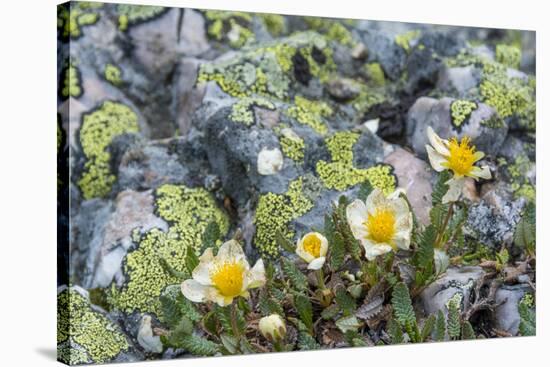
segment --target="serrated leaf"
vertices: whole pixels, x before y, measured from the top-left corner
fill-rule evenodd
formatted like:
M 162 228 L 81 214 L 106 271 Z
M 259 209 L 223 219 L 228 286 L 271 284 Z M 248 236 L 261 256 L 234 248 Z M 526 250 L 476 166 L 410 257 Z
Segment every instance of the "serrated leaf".
M 467 340 L 476 339 L 476 336 L 472 326 L 469 321 L 465 321 L 462 326 L 461 339 L 463 340 Z
M 446 332 L 446 323 L 444 314 L 442 310 L 439 310 L 437 315 L 435 328 L 433 337 L 435 341 L 443 341 L 445 340 Z
M 370 182 L 371 181 L 366 181 L 360 185 L 359 191 L 357 195 L 357 198 L 363 201 L 366 201 L 367 197 L 370 195 L 374 188 L 373 187 Z
M 461 330 L 460 307 L 456 299 L 452 298 L 448 304 L 447 327 L 447 331 L 450 338 L 457 340 L 460 336 Z
M 403 332 L 400 325 L 399 324 L 394 318 L 391 318 L 388 323 L 387 327 L 387 331 L 391 339 L 391 343 L 394 344 L 399 344 L 403 343 L 404 339 Z
M 201 356 L 212 356 L 219 352 L 219 345 L 202 337 L 192 335 L 188 335 L 181 339 L 181 343 L 180 347 L 184 349 L 194 355 Z
M 315 350 L 320 349 L 320 346 L 314 338 L 309 334 L 305 332 L 300 332 L 298 336 L 298 348 L 301 350 Z
M 313 325 L 313 311 L 311 302 L 308 297 L 302 294 L 298 293 L 294 295 L 294 305 L 299 316 L 301 321 L 304 323 L 308 330 L 311 330 Z
M 346 251 L 343 237 L 340 232 L 335 232 L 332 237 L 332 241 L 330 243 L 330 266 L 334 271 L 338 269 L 343 265 L 345 257 Z
M 305 291 L 308 287 L 307 278 L 297 267 L 292 261 L 288 259 L 283 257 L 281 260 L 281 267 L 284 274 L 291 282 L 294 288 L 299 291 Z
M 356 316 L 364 320 L 368 320 L 377 315 L 383 308 L 384 297 L 380 295 L 381 296 L 374 297 L 371 301 L 360 306 L 356 312 Z
M 284 312 L 282 307 L 280 303 L 275 300 L 263 292 L 260 296 L 258 304 L 260 312 L 265 316 L 268 316 L 275 313 L 284 316 Z
M 523 248 L 533 246 L 536 241 L 536 212 L 534 203 L 529 203 L 524 210 L 522 217 L 518 223 L 515 230 L 514 235 L 514 243 L 518 246 Z
M 284 236 L 280 230 L 276 230 L 275 235 L 275 239 L 278 246 L 291 253 L 295 253 L 296 249 L 296 246 Z
M 526 304 L 520 302 L 518 308 L 520 316 L 520 320 L 519 329 L 520 334 L 524 336 L 536 336 L 536 318 L 535 311 Z
M 417 267 L 423 269 L 430 269 L 433 263 L 434 253 L 434 247 L 437 235 L 437 229 L 432 225 L 428 225 L 420 237 L 417 252 L 415 253 L 414 262 Z
M 426 341 L 431 335 L 434 329 L 436 321 L 436 317 L 432 314 L 426 319 L 422 328 L 421 335 L 421 341 Z
M 321 316 L 324 320 L 328 320 L 332 319 L 339 314 L 340 310 L 339 306 L 335 304 L 333 304 L 321 311 Z
M 199 321 L 202 317 L 202 315 L 198 310 L 196 306 L 190 301 L 186 299 L 183 295 L 178 294 L 177 300 L 177 304 L 179 307 L 182 314 L 183 315 L 187 317 L 192 321 L 195 322 Z
M 416 323 L 416 318 L 410 297 L 409 291 L 407 287 L 404 283 L 400 282 L 395 285 L 393 290 L 392 297 L 392 304 L 394 311 L 395 318 L 399 322 L 401 326 L 406 327 L 407 324 L 412 325 Z
M 433 188 L 432 193 L 432 205 L 435 206 L 441 204 L 443 196 L 448 192 L 449 186 L 446 182 L 448 182 L 451 178 L 451 174 L 448 170 L 444 170 L 438 174 L 438 177 L 436 183 Z
M 224 333 L 220 335 L 220 339 L 224 347 L 229 353 L 230 354 L 235 354 L 239 349 L 238 350 L 239 344 L 239 339 L 231 335 Z
M 220 229 L 218 223 L 215 221 L 211 221 L 207 226 L 204 231 L 202 235 L 202 246 L 201 253 L 208 248 L 215 247 L 218 240 L 220 239 L 221 235 Z
M 450 263 L 450 261 L 449 257 L 445 251 L 440 249 L 436 249 L 435 251 L 434 249 L 434 255 L 435 273 L 437 274 L 441 274 L 446 271 Z
M 344 333 L 348 331 L 354 330 L 354 331 L 358 329 L 362 324 L 356 317 L 352 315 L 352 316 L 343 317 L 339 319 L 335 322 L 336 326 Z
M 336 302 L 339 306 L 342 311 L 346 316 L 350 315 L 354 313 L 356 309 L 356 303 L 354 298 L 348 293 L 344 287 L 338 287 L 335 291 L 335 298 Z
M 192 249 L 190 249 L 186 252 L 185 263 L 186 267 L 190 273 L 198 266 L 199 262 L 200 262 L 198 257 Z

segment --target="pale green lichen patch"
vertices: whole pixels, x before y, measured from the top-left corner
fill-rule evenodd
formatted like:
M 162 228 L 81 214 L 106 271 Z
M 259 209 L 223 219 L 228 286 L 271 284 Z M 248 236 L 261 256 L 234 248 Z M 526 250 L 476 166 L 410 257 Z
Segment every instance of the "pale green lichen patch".
M 246 44 L 252 42 L 255 38 L 254 34 L 251 30 L 252 14 L 243 12 L 235 12 L 225 11 L 209 10 L 205 12 L 205 17 L 207 21 L 207 33 L 210 38 L 220 42 L 226 38 L 232 48 L 241 48 Z
M 310 100 L 300 96 L 296 96 L 294 100 L 294 106 L 292 106 L 286 111 L 287 115 L 295 119 L 300 123 L 308 126 L 320 134 L 327 134 L 328 128 L 324 118 L 333 115 L 333 110 L 329 105 L 323 102 Z
M 81 86 L 80 73 L 77 67 L 75 62 L 70 62 L 69 66 L 63 70 L 63 74 L 62 85 L 60 91 L 61 97 L 65 99 L 70 97 L 77 98 L 81 96 L 83 92 Z
M 263 21 L 266 28 L 271 35 L 275 37 L 279 36 L 286 32 L 286 22 L 284 17 L 276 14 L 261 13 L 256 15 Z
M 57 27 L 62 37 L 65 38 L 69 37 L 76 39 L 82 35 L 81 27 L 95 24 L 99 19 L 99 15 L 95 10 L 102 7 L 103 3 L 89 2 L 72 2 L 69 4 L 64 4 L 58 5 L 57 12 Z
M 193 269 L 186 269 L 185 262 L 187 251 L 199 252 L 202 246 L 202 236 L 208 224 L 214 221 L 218 224 L 222 237 L 227 233 L 229 225 L 227 216 L 217 205 L 211 194 L 203 188 L 191 188 L 181 185 L 166 184 L 157 189 L 155 202 L 157 214 L 169 223 L 169 228 L 166 233 L 158 229 L 153 229 L 141 236 L 136 232 L 135 239 L 138 244 L 137 248 L 126 256 L 124 263 L 124 272 L 127 277 L 126 282 L 122 288 L 112 287 L 110 297 L 110 303 L 120 310 L 129 313 L 136 311 L 153 313 L 162 318 L 159 297 L 164 289 L 169 285 L 178 283 L 180 280 L 167 271 L 163 264 L 164 260 L 174 271 L 187 272 Z
M 282 150 L 283 154 L 294 161 L 298 163 L 302 163 L 304 159 L 305 143 L 303 139 L 292 130 L 289 128 L 283 128 L 280 132 L 280 143 Z
M 75 289 L 67 288 L 58 294 L 57 317 L 58 321 L 57 328 L 58 358 L 63 362 L 72 364 L 88 362 L 103 363 L 110 361 L 123 351 L 129 348 L 128 341 L 118 326 L 111 321 L 102 313 L 93 309 L 90 305 L 89 300 Z M 81 347 L 72 347 L 73 343 Z
M 116 86 L 120 86 L 122 83 L 122 70 L 115 65 L 111 64 L 106 64 L 104 70 L 104 76 L 107 81 Z
M 197 83 L 212 81 L 216 82 L 223 91 L 234 97 L 243 97 L 257 95 L 272 97 L 281 100 L 287 100 L 291 83 L 296 82 L 295 60 L 298 53 L 302 62 L 301 68 L 307 68 L 306 75 L 317 78 L 323 82 L 328 80 L 330 74 L 336 69 L 332 56 L 332 51 L 324 37 L 314 32 L 301 32 L 286 38 L 281 38 L 276 42 L 247 50 L 228 60 L 201 64 Z
M 379 63 L 369 63 L 365 65 L 365 70 L 370 82 L 375 86 L 380 87 L 384 86 L 386 82 L 385 77 L 384 71 Z
M 396 181 L 390 165 L 381 164 L 365 169 L 356 168 L 353 164 L 353 146 L 361 136 L 357 133 L 349 132 L 337 132 L 325 140 L 328 149 L 332 159 L 331 163 L 323 160 L 317 161 L 316 170 L 324 185 L 328 188 L 343 191 L 357 184 L 369 181 L 372 186 L 380 189 L 387 194 L 391 193 L 395 189 Z
M 82 150 L 87 160 L 85 164 L 84 171 L 78 183 L 79 186 L 85 199 L 90 199 L 96 197 L 104 197 L 109 193 L 116 178 L 111 172 L 110 165 L 110 154 L 106 149 L 115 137 L 127 133 L 134 133 L 138 132 L 138 118 L 134 111 L 126 105 L 116 102 L 106 101 L 97 109 L 83 115 L 82 124 L 79 135 Z
M 294 237 L 294 232 L 290 226 L 291 221 L 305 214 L 313 207 L 313 203 L 310 198 L 305 195 L 303 191 L 303 179 L 300 178 L 290 183 L 288 190 L 285 194 L 268 193 L 260 196 L 254 220 L 256 226 L 255 245 L 263 256 L 274 257 L 278 255 L 280 251 L 275 238 L 277 231 L 290 240 Z
M 118 29 L 125 32 L 128 28 L 130 26 L 148 21 L 153 19 L 161 15 L 166 12 L 169 8 L 158 6 L 139 5 L 123 4 L 117 4 L 118 20 Z
M 477 104 L 474 102 L 466 100 L 455 100 L 450 104 L 451 117 L 451 121 L 454 126 L 458 128 L 462 126 L 462 124 L 468 120 L 472 112 L 477 108 Z
M 271 110 L 275 110 L 275 105 L 267 99 L 260 97 L 244 97 L 232 106 L 232 111 L 230 115 L 230 118 L 232 121 L 241 123 L 247 126 L 251 126 L 255 120 L 253 108 L 255 106 Z
M 499 166 L 504 167 L 510 176 L 511 182 L 511 188 L 516 198 L 522 197 L 529 201 L 535 202 L 536 198 L 536 189 L 534 185 L 530 183 L 528 177 L 530 171 L 534 169 L 535 163 L 530 161 L 526 154 L 520 154 L 512 163 L 508 163 L 504 158 L 499 158 L 498 162 Z
M 412 41 L 419 38 L 421 34 L 422 33 L 418 30 L 412 30 L 396 36 L 395 37 L 395 43 L 405 50 L 408 54 L 409 53 L 411 49 L 411 45 Z
M 349 47 L 353 46 L 355 42 L 353 38 L 352 34 L 341 21 L 335 19 L 316 17 L 304 17 L 304 19 L 309 28 L 318 32 L 325 35 L 328 40 L 337 42 L 341 44 Z
M 502 64 L 509 67 L 517 69 L 519 68 L 521 60 L 521 51 L 519 47 L 504 44 L 500 44 L 496 46 L 495 54 L 497 61 Z

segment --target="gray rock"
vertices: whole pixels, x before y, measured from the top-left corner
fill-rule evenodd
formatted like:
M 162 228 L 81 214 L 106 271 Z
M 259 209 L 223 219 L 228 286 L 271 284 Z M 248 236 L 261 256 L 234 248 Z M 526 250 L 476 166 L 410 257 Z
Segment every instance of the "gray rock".
M 388 36 L 386 33 L 370 29 L 362 33 L 362 40 L 369 52 L 369 58 L 376 60 L 380 63 L 386 74 L 391 80 L 396 80 L 400 77 L 404 67 L 407 55 L 404 49 L 396 44 L 393 37 Z
M 446 66 L 440 69 L 436 88 L 444 92 L 456 93 L 456 95 L 464 97 L 473 92 L 480 82 L 481 75 L 481 71 L 473 66 L 458 67 L 448 67 Z
M 481 103 L 478 104 L 476 109 L 457 127 L 452 121 L 451 112 L 451 105 L 455 100 L 446 97 L 439 100 L 427 97 L 420 97 L 410 109 L 407 116 L 407 140 L 417 155 L 427 159 L 425 145 L 429 143 L 427 135 L 427 129 L 430 125 L 437 134 L 443 138 L 449 138 L 455 136 L 460 139 L 464 136 L 469 136 L 477 149 L 489 155 L 495 156 L 507 135 L 507 126 L 503 124 L 498 127 L 488 126 L 487 123 L 493 119 L 498 118 L 496 112 L 490 107 Z
M 460 268 L 454 267 L 448 268 L 444 276 L 438 279 L 421 292 L 419 299 L 419 305 L 423 310 L 426 316 L 433 314 L 441 310 L 446 314 L 447 312 L 447 304 L 451 298 L 457 294 L 460 294 L 462 311 L 468 310 L 471 306 L 470 301 L 470 295 L 472 290 L 485 274 L 482 268 L 475 266 L 465 266 Z
M 520 322 L 520 317 L 518 307 L 520 301 L 524 295 L 532 291 L 531 286 L 524 284 L 520 284 L 516 285 L 510 286 L 505 285 L 501 286 L 497 291 L 495 295 L 495 300 L 497 304 L 501 304 L 495 309 L 495 317 L 496 327 L 513 335 L 517 335 Z

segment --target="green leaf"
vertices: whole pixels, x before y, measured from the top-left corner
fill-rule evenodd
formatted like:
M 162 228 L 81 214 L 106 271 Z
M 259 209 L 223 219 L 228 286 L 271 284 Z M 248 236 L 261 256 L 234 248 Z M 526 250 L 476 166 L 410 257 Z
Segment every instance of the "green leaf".
M 294 296 L 294 305 L 299 316 L 301 321 L 304 323 L 307 328 L 311 331 L 313 326 L 313 311 L 311 302 L 308 297 L 302 294 L 296 293 Z
M 393 317 L 389 320 L 387 327 L 387 331 L 391 339 L 391 343 L 394 344 L 400 344 L 404 342 L 404 338 L 402 329 L 398 322 L 397 323 Z
M 337 232 L 332 236 L 332 240 L 330 243 L 330 267 L 335 271 L 343 265 L 346 252 L 344 241 L 343 237 L 342 237 L 341 233 Z
M 360 185 L 359 191 L 357 195 L 357 198 L 363 201 L 366 201 L 367 198 L 373 190 L 374 189 L 369 180 Z
M 231 308 L 229 307 L 223 307 L 215 305 L 214 312 L 216 316 L 216 317 L 223 328 L 225 332 L 232 334 L 233 334 L 233 326 L 231 320 Z
M 476 336 L 472 326 L 470 322 L 469 321 L 465 321 L 462 326 L 461 339 L 464 340 L 469 340 L 476 339 Z
M 306 276 L 302 273 L 292 261 L 286 258 L 282 257 L 281 260 L 281 266 L 282 270 L 285 275 L 291 282 L 294 288 L 299 291 L 304 291 L 308 289 L 308 284 Z
M 343 311 L 344 315 L 348 316 L 354 314 L 356 309 L 356 303 L 354 298 L 348 293 L 344 287 L 338 287 L 335 291 L 335 299 L 341 310 Z
M 305 332 L 300 332 L 298 336 L 298 348 L 301 350 L 315 350 L 320 349 L 320 346 L 314 338 L 309 334 Z
M 200 262 L 198 257 L 195 253 L 190 247 L 186 252 L 185 263 L 186 267 L 190 273 L 198 266 L 199 262 Z
M 417 267 L 427 272 L 431 273 L 433 267 L 434 251 L 434 245 L 436 240 L 437 234 L 437 229 L 432 225 L 428 225 L 420 237 L 420 240 L 418 246 L 417 251 L 414 256 L 413 261 L 416 266 Z
M 208 248 L 212 248 L 216 246 L 217 241 L 220 239 L 221 235 L 220 229 L 218 223 L 215 221 L 211 221 L 207 226 L 202 236 L 202 248 L 201 253 Z
M 202 314 L 198 311 L 197 307 L 190 301 L 183 296 L 182 294 L 178 294 L 177 300 L 177 304 L 179 307 L 182 314 L 183 315 L 187 317 L 192 321 L 196 322 L 200 320 L 202 318 Z
M 332 319 L 339 314 L 340 310 L 340 309 L 337 304 L 333 304 L 321 311 L 321 316 L 324 320 L 328 320 Z
M 231 335 L 224 333 L 220 335 L 220 339 L 222 343 L 222 344 L 229 353 L 230 354 L 236 354 L 239 350 L 239 339 Z
M 518 246 L 523 248 L 528 247 L 534 246 L 536 241 L 536 209 L 534 203 L 528 203 L 525 208 L 522 217 L 518 223 L 515 230 L 514 235 L 514 243 Z
M 450 180 L 452 175 L 448 170 L 444 170 L 438 174 L 438 178 L 432 192 L 432 205 L 435 206 L 441 204 L 443 196 L 448 192 L 449 186 L 446 182 Z
M 392 303 L 395 317 L 402 327 L 405 327 L 407 324 L 412 325 L 416 323 L 416 318 L 410 297 L 409 291 L 406 285 L 402 282 L 395 284 L 392 295 Z
M 421 341 L 427 341 L 427 340 L 431 335 L 434 329 L 436 321 L 436 317 L 432 314 L 426 319 L 422 328 L 421 335 Z
M 534 310 L 524 303 L 520 302 L 518 308 L 520 316 L 520 320 L 519 331 L 521 335 L 526 336 L 536 336 L 536 315 Z
M 296 250 L 296 246 L 283 235 L 280 230 L 276 230 L 275 235 L 275 239 L 278 246 L 291 253 L 295 253 Z
M 446 330 L 446 323 L 444 314 L 442 310 L 439 310 L 437 315 L 435 328 L 434 333 L 434 340 L 437 341 L 443 341 L 445 340 Z
M 284 311 L 280 303 L 275 300 L 271 298 L 263 291 L 260 295 L 258 305 L 259 309 L 263 316 L 268 316 L 275 313 L 284 316 Z
M 348 317 L 343 317 L 339 319 L 335 322 L 336 326 L 344 333 L 348 331 L 356 331 L 363 324 L 354 316 L 346 316 Z
M 448 304 L 447 328 L 449 338 L 456 340 L 460 337 L 461 328 L 460 306 L 458 302 L 455 298 L 451 298 Z
M 181 348 L 182 348 L 194 355 L 201 356 L 212 356 L 219 352 L 220 346 L 217 344 L 202 337 L 190 335 L 187 335 L 181 339 Z

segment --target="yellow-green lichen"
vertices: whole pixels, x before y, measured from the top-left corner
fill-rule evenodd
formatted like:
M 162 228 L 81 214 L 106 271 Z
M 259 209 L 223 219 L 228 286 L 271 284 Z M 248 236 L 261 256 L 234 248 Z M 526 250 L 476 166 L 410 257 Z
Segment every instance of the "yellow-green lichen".
M 536 197 L 536 191 L 535 186 L 530 183 L 528 177 L 529 172 L 534 168 L 534 162 L 531 162 L 525 153 L 516 157 L 513 163 L 507 165 L 505 161 L 500 160 L 500 164 L 505 166 L 511 178 L 511 187 L 515 197 L 523 197 L 529 201 L 534 201 Z
M 105 67 L 104 72 L 104 76 L 107 81 L 116 86 L 120 86 L 122 83 L 122 71 L 116 66 L 112 64 L 106 64 Z
M 288 116 L 292 117 L 302 124 L 309 126 L 318 133 L 323 135 L 327 133 L 328 128 L 324 118 L 333 115 L 333 110 L 329 105 L 323 102 L 310 100 L 300 96 L 296 96 L 294 100 L 294 105 L 289 108 L 286 112 Z
M 67 98 L 71 97 L 76 98 L 80 97 L 83 93 L 81 85 L 80 74 L 75 62 L 70 62 L 69 66 L 63 70 L 63 75 L 62 84 L 60 92 L 62 98 Z
M 120 310 L 129 313 L 134 311 L 155 313 L 161 319 L 159 297 L 164 289 L 169 285 L 178 283 L 179 279 L 170 274 L 163 266 L 163 260 L 173 269 L 183 272 L 190 271 L 185 266 L 185 258 L 188 250 L 198 253 L 202 245 L 202 235 L 209 223 L 214 221 L 218 224 L 222 237 L 227 233 L 229 225 L 227 216 L 217 205 L 211 194 L 203 188 L 191 188 L 181 185 L 166 184 L 158 188 L 155 193 L 156 197 L 155 203 L 157 214 L 169 223 L 169 228 L 166 233 L 158 229 L 152 229 L 140 237 L 136 232 L 135 241 L 139 243 L 135 250 L 127 254 L 124 263 L 124 272 L 127 278 L 126 282 L 122 288 L 112 287 L 110 297 L 110 303 Z
M 99 19 L 99 15 L 95 10 L 103 6 L 103 3 L 87 2 L 72 2 L 69 4 L 64 4 L 58 5 L 57 12 L 57 27 L 62 37 L 65 38 L 69 37 L 76 39 L 82 35 L 81 27 L 95 24 Z
M 352 106 L 358 113 L 363 114 L 367 113 L 372 107 L 385 101 L 386 99 L 386 95 L 384 91 L 380 88 L 370 88 L 364 84 L 359 84 L 360 88 L 359 95 L 351 101 Z
M 420 37 L 421 33 L 419 30 L 412 30 L 396 36 L 395 37 L 395 43 L 401 47 L 408 53 L 410 52 L 411 48 L 411 42 L 416 39 Z
M 283 154 L 294 161 L 298 163 L 302 163 L 304 158 L 305 144 L 304 140 L 292 130 L 288 128 L 281 129 L 280 143 L 282 150 Z
M 474 102 L 466 100 L 455 100 L 450 104 L 451 117 L 451 121 L 454 126 L 458 128 L 462 126 L 462 124 L 468 120 L 472 112 L 477 109 L 477 104 Z
M 365 65 L 365 70 L 369 79 L 370 82 L 375 86 L 379 87 L 384 86 L 386 81 L 385 78 L 384 72 L 380 64 L 378 63 L 369 63 Z
M 129 28 L 127 27 L 137 24 L 148 21 L 157 17 L 166 12 L 169 8 L 158 6 L 139 5 L 123 4 L 117 4 L 118 22 L 118 27 L 120 31 L 125 31 Z
M 118 102 L 106 101 L 97 109 L 83 115 L 82 124 L 79 135 L 82 150 L 87 160 L 85 164 L 84 171 L 78 183 L 79 186 L 85 199 L 90 199 L 96 197 L 103 197 L 109 194 L 112 185 L 117 178 L 111 173 L 110 164 L 110 154 L 106 149 L 115 137 L 127 133 L 133 133 L 138 132 L 138 122 L 137 115 L 127 106 Z
M 280 251 L 276 241 L 276 233 L 279 232 L 288 239 L 294 238 L 294 232 L 290 226 L 291 221 L 307 213 L 313 206 L 312 201 L 303 194 L 303 179 L 299 178 L 289 184 L 288 191 L 284 194 L 267 193 L 260 196 L 254 220 L 256 227 L 256 233 L 254 239 L 256 247 L 263 256 L 274 257 L 278 255 Z
M 102 313 L 93 309 L 90 305 L 89 300 L 75 289 L 68 288 L 58 293 L 57 304 L 57 340 L 59 353 L 58 358 L 66 363 L 74 362 L 79 363 L 88 362 L 88 355 L 93 363 L 105 363 L 116 357 L 119 353 L 128 349 L 129 345 L 127 339 L 117 325 L 111 321 Z M 73 343 L 83 348 L 72 348 Z
M 335 19 L 316 17 L 304 17 L 304 19 L 309 28 L 318 32 L 325 35 L 328 40 L 339 42 L 341 44 L 347 46 L 353 46 L 354 42 L 351 32 L 349 31 L 341 21 Z
M 247 126 L 251 126 L 255 122 L 254 114 L 252 109 L 253 105 L 271 110 L 275 110 L 275 105 L 267 99 L 260 97 L 246 97 L 243 98 L 232 106 L 232 111 L 230 115 L 230 118 L 232 121 L 241 123 Z
M 331 163 L 323 160 L 317 161 L 316 170 L 324 185 L 328 188 L 343 191 L 355 185 L 368 181 L 375 187 L 381 189 L 384 193 L 389 194 L 395 189 L 396 181 L 395 176 L 393 175 L 391 166 L 383 164 L 378 165 L 365 169 L 356 168 L 353 164 L 353 147 L 361 135 L 357 133 L 351 132 L 337 132 L 325 140 L 328 149 L 332 159 Z
M 254 33 L 250 30 L 252 19 L 252 15 L 248 13 L 240 12 L 210 10 L 205 12 L 205 16 L 207 21 L 207 33 L 210 38 L 220 42 L 226 38 L 232 48 L 240 48 L 246 44 L 253 41 L 255 37 Z
M 257 14 L 263 22 L 266 28 L 271 35 L 276 37 L 282 35 L 286 30 L 286 26 L 285 19 L 282 15 L 262 13 L 261 14 Z
M 496 46 L 495 55 L 496 53 L 496 60 L 500 63 L 506 66 L 517 69 L 519 68 L 521 60 L 521 51 L 519 47 L 504 44 L 500 44 Z

